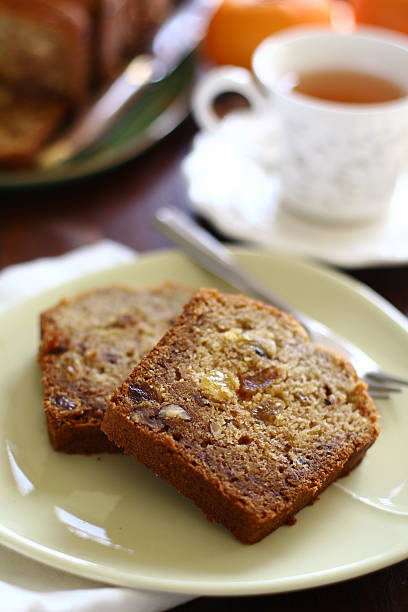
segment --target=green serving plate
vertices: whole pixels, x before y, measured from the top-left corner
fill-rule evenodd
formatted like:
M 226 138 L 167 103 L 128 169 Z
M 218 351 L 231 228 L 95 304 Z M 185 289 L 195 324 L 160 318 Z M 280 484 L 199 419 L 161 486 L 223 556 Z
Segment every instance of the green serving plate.
M 56 184 L 89 176 L 110 169 L 127 161 L 138 155 L 173 131 L 188 115 L 190 107 L 190 94 L 196 63 L 195 54 L 192 54 L 178 66 L 176 70 L 162 82 L 149 86 L 143 94 L 133 104 L 110 131 L 94 146 L 82 154 L 58 166 L 46 169 L 32 168 L 25 170 L 14 170 L 0 171 L 0 189 L 21 188 Z

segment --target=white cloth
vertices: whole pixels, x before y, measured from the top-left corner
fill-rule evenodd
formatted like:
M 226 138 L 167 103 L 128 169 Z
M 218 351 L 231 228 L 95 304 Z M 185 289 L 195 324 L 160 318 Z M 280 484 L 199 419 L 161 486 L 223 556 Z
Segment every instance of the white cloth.
M 127 588 L 113 587 L 62 572 L 22 556 L 0 545 L 0 609 L 6 612 L 112 612 L 157 612 L 173 607 L 192 598 L 185 595 L 147 592 Z M 5 310 L 38 293 L 87 273 L 133 260 L 137 255 L 132 249 L 108 240 L 105 240 L 90 246 L 86 246 L 59 257 L 38 259 L 27 263 L 14 265 L 0 272 L 0 312 Z

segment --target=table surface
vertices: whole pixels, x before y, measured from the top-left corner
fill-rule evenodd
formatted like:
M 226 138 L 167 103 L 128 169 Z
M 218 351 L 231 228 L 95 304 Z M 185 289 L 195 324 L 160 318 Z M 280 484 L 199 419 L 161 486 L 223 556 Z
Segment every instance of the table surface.
M 189 210 L 185 189 L 179 165 L 189 149 L 196 128 L 191 119 L 187 119 L 172 135 L 138 158 L 121 167 L 92 178 L 61 186 L 23 191 L 0 192 L 0 268 L 39 257 L 57 255 L 102 238 L 117 240 L 140 251 L 168 247 L 169 243 L 151 225 L 153 214 L 160 205 L 169 204 Z M 408 560 L 373 574 L 339 584 L 292 593 L 249 598 L 198 598 L 176 609 L 182 612 L 198 612 L 204 610 L 246 610 L 248 605 L 255 612 L 273 608 L 281 612 L 297 610 L 320 612 L 369 611 L 406 612 L 408 608 Z M 348 270 L 351 275 L 368 284 L 408 316 L 408 266 Z

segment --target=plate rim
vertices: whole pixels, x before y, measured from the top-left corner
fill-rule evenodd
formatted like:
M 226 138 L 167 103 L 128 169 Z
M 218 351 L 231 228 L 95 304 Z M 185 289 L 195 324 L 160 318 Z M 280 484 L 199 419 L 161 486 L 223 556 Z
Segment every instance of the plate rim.
M 256 247 L 233 245 L 228 245 L 228 249 L 237 257 L 261 257 L 285 260 L 297 265 L 311 269 L 334 279 L 341 284 L 349 287 L 369 301 L 375 304 L 377 308 L 385 312 L 408 333 L 408 318 L 389 301 L 365 283 L 351 276 L 348 272 L 337 269 L 332 264 L 305 256 L 293 255 L 280 251 L 274 251 L 262 250 Z M 29 302 L 45 298 L 53 293 L 74 290 L 77 283 L 96 282 L 107 273 L 120 269 L 131 268 L 141 262 L 164 258 L 181 258 L 190 260 L 179 248 L 159 248 L 141 252 L 135 252 L 135 260 L 120 263 L 108 268 L 87 273 L 76 278 L 66 281 L 55 287 L 48 288 L 34 296 L 30 296 L 0 313 L 0 325 L 4 316 L 10 316 L 11 311 L 17 311 L 21 308 L 25 308 Z
M 292 577 L 267 580 L 250 580 L 237 582 L 219 583 L 208 581 L 177 580 L 173 579 L 164 580 L 153 577 L 139 576 L 134 580 L 134 574 L 113 568 L 108 572 L 101 564 L 76 557 L 30 539 L 0 524 L 1 544 L 27 557 L 87 579 L 119 586 L 147 589 L 151 591 L 213 596 L 252 595 L 294 591 L 337 583 L 352 578 L 356 578 L 405 560 L 408 555 L 408 546 L 395 546 L 385 554 L 378 554 L 363 560 L 327 569 L 298 575 L 294 586 Z M 283 254 L 260 252 L 252 249 L 232 248 L 233 252 L 239 257 L 262 257 L 276 260 L 283 259 L 301 267 L 305 267 L 334 279 L 360 295 L 364 300 L 373 304 L 408 334 L 408 319 L 390 303 L 372 289 L 344 273 L 334 270 L 330 266 Z M 84 275 L 42 292 L 7 310 L 0 315 L 0 326 L 9 317 L 19 316 L 19 312 L 28 308 L 30 304 L 46 300 L 56 293 L 74 292 L 77 284 L 98 283 L 108 271 L 113 275 L 118 269 L 135 268 L 147 262 L 153 262 L 161 258 L 187 259 L 180 251 L 173 249 L 160 249 L 140 254 L 134 261 L 117 265 L 110 268 Z

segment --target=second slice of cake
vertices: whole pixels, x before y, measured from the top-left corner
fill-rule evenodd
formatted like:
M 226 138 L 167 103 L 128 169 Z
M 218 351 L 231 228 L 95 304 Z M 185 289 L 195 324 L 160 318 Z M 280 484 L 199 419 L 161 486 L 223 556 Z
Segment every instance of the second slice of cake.
M 152 350 L 139 363 L 125 382 L 114 394 L 101 426 L 109 438 L 198 505 L 210 519 L 223 524 L 242 542 L 254 543 L 293 517 L 296 512 L 316 498 L 330 483 L 356 466 L 378 435 L 377 414 L 373 403 L 351 365 L 344 358 L 310 342 L 305 331 L 294 318 L 273 308 L 241 296 L 221 294 L 213 290 L 202 290 L 186 306 L 182 315 Z
M 109 286 L 97 288 L 64 300 L 41 314 L 41 340 L 38 358 L 43 373 L 44 395 L 44 407 L 47 420 L 50 442 L 56 450 L 71 453 L 83 453 L 88 454 L 119 450 L 101 431 L 100 426 L 105 409 L 115 388 L 122 383 L 142 356 L 151 349 L 182 311 L 183 306 L 194 293 L 193 289 L 172 283 L 164 283 L 154 287 Z

